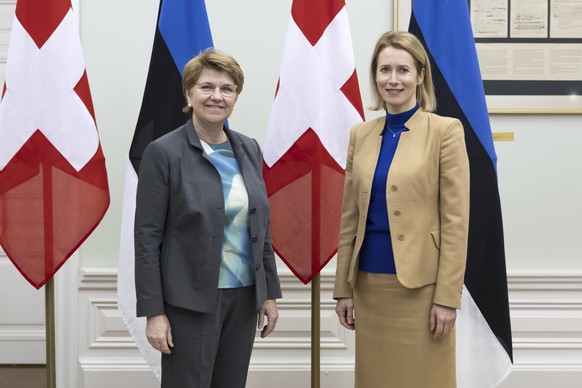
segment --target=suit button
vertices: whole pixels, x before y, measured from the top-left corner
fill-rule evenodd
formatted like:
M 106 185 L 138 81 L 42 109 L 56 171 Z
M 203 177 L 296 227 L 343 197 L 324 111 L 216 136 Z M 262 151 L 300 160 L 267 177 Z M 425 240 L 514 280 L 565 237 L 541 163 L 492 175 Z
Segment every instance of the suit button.
M 253 234 L 252 237 L 252 242 L 255 243 L 258 241 L 258 236 L 255 234 Z
M 392 185 L 391 187 L 391 191 L 397 191 L 398 189 L 399 188 L 395 185 Z
M 396 216 L 400 216 L 401 214 L 400 210 L 396 210 L 392 213 Z
M 261 267 L 261 265 L 257 263 L 255 266 L 256 270 L 259 270 Z
M 256 208 L 251 208 L 250 210 L 250 214 L 254 214 L 256 212 Z
M 403 241 L 405 238 L 406 237 L 402 234 L 399 234 L 397 237 L 397 238 L 399 241 Z

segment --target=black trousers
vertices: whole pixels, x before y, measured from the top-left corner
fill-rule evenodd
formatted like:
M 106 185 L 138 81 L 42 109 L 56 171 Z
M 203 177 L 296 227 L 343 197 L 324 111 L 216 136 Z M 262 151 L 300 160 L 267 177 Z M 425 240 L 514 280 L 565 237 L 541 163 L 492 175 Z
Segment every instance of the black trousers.
M 256 331 L 257 316 L 254 286 L 226 289 L 219 289 L 215 313 L 202 313 L 166 305 L 166 314 L 171 326 L 174 346 L 170 355 L 162 354 L 162 388 L 245 388 L 249 364 Z

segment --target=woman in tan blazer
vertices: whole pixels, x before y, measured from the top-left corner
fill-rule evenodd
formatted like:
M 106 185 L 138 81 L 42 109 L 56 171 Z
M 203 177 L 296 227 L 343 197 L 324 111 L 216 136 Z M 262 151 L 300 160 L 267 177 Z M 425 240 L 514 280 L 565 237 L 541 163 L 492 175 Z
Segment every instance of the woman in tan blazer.
M 385 109 L 385 116 L 354 126 L 351 131 L 347 161 L 334 297 L 337 301 L 336 311 L 343 326 L 356 332 L 356 356 L 355 379 L 357 388 L 395 387 L 400 388 L 456 388 L 454 323 L 460 303 L 467 249 L 469 205 L 469 168 L 462 125 L 458 120 L 431 114 L 436 105 L 428 55 L 417 38 L 406 32 L 388 32 L 380 37 L 373 53 L 370 70 L 376 110 Z

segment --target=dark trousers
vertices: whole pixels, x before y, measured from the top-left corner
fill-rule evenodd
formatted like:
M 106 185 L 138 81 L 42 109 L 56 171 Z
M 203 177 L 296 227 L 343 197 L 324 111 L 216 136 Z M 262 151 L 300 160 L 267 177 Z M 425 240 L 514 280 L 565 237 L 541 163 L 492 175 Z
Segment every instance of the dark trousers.
M 166 305 L 166 314 L 171 326 L 174 346 L 170 355 L 162 354 L 162 388 L 245 388 L 249 364 L 256 331 L 257 317 L 254 286 L 239 288 L 219 290 L 215 314 L 202 313 Z

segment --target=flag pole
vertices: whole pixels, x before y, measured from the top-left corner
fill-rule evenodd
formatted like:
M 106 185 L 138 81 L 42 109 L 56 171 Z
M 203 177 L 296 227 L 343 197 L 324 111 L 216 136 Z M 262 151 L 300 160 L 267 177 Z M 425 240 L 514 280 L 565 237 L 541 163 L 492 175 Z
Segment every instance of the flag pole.
M 47 388 L 56 388 L 55 343 L 54 284 L 54 277 L 51 277 L 45 285 L 45 344 L 46 354 Z M 43 189 L 44 193 L 43 198 L 44 234 L 44 258 L 45 270 L 52 267 L 54 260 L 54 253 L 51 243 L 54 237 L 53 232 L 53 222 L 54 222 L 52 205 L 53 197 L 53 190 L 52 171 L 51 166 L 46 163 L 42 163 L 43 177 Z
M 56 378 L 55 345 L 55 330 L 54 297 L 54 281 L 51 277 L 45 285 L 45 330 L 46 354 L 47 388 L 56 388 Z
M 312 214 L 316 215 L 312 220 L 312 255 L 311 259 L 312 269 L 318 274 L 311 280 L 311 376 L 311 388 L 320 388 L 320 276 L 319 269 L 316 264 L 316 258 L 318 264 L 321 253 L 321 248 L 320 244 L 321 238 L 321 217 L 320 212 L 322 188 L 321 187 L 321 171 L 319 165 L 312 170 Z
M 320 274 L 318 273 L 313 279 L 311 283 L 311 296 L 312 300 L 311 307 L 312 305 L 311 314 L 311 388 L 320 388 Z

